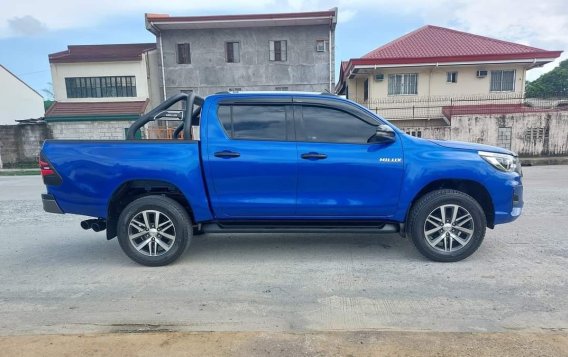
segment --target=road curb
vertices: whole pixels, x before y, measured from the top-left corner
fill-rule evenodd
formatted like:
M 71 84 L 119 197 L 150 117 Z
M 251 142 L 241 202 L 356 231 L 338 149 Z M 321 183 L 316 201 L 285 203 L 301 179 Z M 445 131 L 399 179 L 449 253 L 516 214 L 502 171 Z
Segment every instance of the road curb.
M 552 165 L 568 165 L 568 157 L 542 157 L 526 158 L 521 157 L 520 159 L 522 166 L 531 166 Z

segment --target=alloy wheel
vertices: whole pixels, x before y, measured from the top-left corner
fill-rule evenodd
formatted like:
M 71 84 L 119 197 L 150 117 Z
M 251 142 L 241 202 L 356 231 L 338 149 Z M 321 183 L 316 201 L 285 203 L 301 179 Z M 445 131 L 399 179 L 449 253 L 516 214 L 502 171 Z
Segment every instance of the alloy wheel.
M 469 212 L 462 206 L 455 204 L 447 204 L 435 208 L 427 217 L 424 224 L 424 235 L 429 245 L 433 248 L 444 253 L 452 253 L 462 249 L 469 243 L 474 233 L 474 223 L 473 218 Z
M 133 247 L 139 252 L 147 256 L 160 256 L 168 252 L 172 247 L 176 238 L 176 233 L 173 221 L 165 213 L 155 210 L 145 210 L 138 213 L 130 220 L 128 228 L 128 238 Z

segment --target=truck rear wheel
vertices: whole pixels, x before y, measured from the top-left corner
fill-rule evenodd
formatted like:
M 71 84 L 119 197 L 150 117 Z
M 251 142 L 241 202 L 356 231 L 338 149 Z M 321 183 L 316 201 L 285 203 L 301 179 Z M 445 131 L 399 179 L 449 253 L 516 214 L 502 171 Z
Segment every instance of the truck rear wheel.
M 470 196 L 462 192 L 448 189 L 444 189 L 431 192 L 423 196 L 413 205 L 409 217 L 408 225 L 411 237 L 417 249 L 426 257 L 434 261 L 447 262 L 453 262 L 462 260 L 468 257 L 478 249 L 484 238 L 487 224 L 485 213 L 477 201 Z
M 137 263 L 148 266 L 161 266 L 169 264 L 179 258 L 190 244 L 192 236 L 192 228 L 191 221 L 185 209 L 175 200 L 162 196 L 153 195 L 140 198 L 130 203 L 121 213 L 117 223 L 118 230 L 117 234 L 120 245 L 125 254 Z

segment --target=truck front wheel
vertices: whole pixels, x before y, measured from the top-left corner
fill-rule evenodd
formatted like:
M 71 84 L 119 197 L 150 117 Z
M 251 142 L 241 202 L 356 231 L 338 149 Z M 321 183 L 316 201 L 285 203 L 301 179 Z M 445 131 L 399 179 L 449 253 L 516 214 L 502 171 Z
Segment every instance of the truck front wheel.
M 431 192 L 420 198 L 411 209 L 408 222 L 409 232 L 416 247 L 424 256 L 434 261 L 447 262 L 454 262 L 467 258 L 479 248 L 484 238 L 487 224 L 485 213 L 477 201 L 470 196 L 462 192 L 449 189 L 443 189 Z
M 175 200 L 162 196 L 145 196 L 130 203 L 121 213 L 117 223 L 118 232 L 117 236 L 121 247 L 125 254 L 137 263 L 148 266 L 161 266 L 169 264 L 179 258 L 190 244 L 192 236 L 192 228 L 191 221 L 185 209 Z

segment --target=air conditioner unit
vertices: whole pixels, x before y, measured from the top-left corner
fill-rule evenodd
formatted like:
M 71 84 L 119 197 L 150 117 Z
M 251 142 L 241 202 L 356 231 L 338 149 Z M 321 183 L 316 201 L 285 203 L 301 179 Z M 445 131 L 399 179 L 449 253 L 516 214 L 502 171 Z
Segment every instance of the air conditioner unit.
M 375 74 L 375 81 L 383 81 L 384 79 L 384 74 L 380 73 L 379 74 Z
M 488 71 L 486 70 L 478 70 L 476 74 L 476 77 L 479 78 L 483 78 L 487 77 L 488 73 Z

